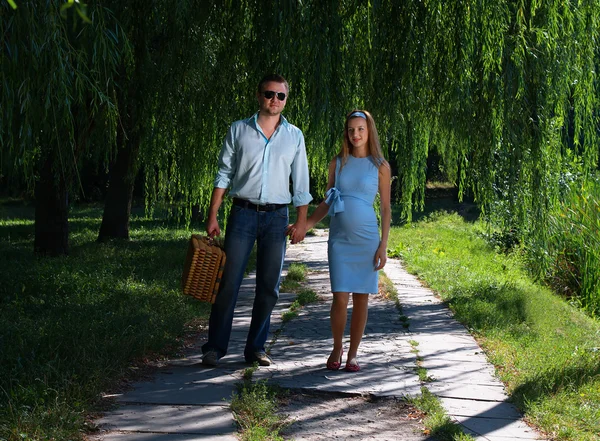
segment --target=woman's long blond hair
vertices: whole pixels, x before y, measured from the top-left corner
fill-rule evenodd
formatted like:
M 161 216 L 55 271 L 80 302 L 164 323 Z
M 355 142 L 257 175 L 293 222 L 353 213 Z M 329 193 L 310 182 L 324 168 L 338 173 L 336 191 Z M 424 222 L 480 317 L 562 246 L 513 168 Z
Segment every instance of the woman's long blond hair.
M 367 110 L 354 109 L 347 114 L 344 126 L 344 132 L 342 142 L 342 146 L 338 156 L 341 160 L 340 170 L 346 164 L 348 157 L 352 152 L 353 147 L 349 139 L 348 132 L 348 125 L 350 120 L 354 118 L 361 118 L 363 117 L 355 114 L 357 112 L 362 112 L 366 117 L 368 133 L 368 145 L 369 153 L 377 167 L 386 162 L 382 152 L 376 126 L 372 116 Z

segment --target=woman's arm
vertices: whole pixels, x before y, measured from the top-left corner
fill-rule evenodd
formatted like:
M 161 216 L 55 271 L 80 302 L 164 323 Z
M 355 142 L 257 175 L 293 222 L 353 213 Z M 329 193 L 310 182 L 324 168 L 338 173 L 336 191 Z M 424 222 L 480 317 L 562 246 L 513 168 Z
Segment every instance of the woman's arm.
M 376 270 L 382 269 L 385 265 L 387 260 L 387 244 L 389 235 L 391 220 L 391 204 L 390 200 L 391 190 L 391 170 L 389 164 L 385 162 L 379 166 L 379 188 L 381 215 L 381 238 L 379 246 L 375 255 L 374 262 Z
M 315 210 L 308 218 L 306 227 L 308 232 L 313 227 L 328 214 L 329 206 L 325 203 L 324 199 Z M 335 182 L 336 158 L 333 158 L 329 164 L 328 179 L 327 191 L 333 187 Z

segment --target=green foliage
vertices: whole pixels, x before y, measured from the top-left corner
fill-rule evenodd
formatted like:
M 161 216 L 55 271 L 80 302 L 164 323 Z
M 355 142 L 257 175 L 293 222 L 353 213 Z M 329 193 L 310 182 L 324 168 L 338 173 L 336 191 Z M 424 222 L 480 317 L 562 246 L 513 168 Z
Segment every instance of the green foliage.
M 152 355 L 174 353 L 187 328 L 184 323 L 201 318 L 205 323 L 210 306 L 181 295 L 179 283 L 190 231 L 167 229 L 162 222 L 142 217 L 132 218 L 132 240 L 127 243 L 118 242 L 101 244 L 95 242 L 100 220 L 100 210 L 96 208 L 72 210 L 72 251 L 71 256 L 53 259 L 36 258 L 31 252 L 33 221 L 27 218 L 13 217 L 7 207 L 2 207 L 0 226 L 0 312 L 0 392 L 0 438 L 9 440 L 24 439 L 79 439 L 85 429 L 84 415 L 91 410 L 99 395 L 129 373 L 135 360 Z M 18 207 L 19 216 L 25 208 Z
M 300 282 L 304 281 L 306 277 L 307 269 L 307 265 L 294 262 L 290 264 L 287 272 L 286 279 L 292 280 Z
M 287 322 L 298 315 L 298 311 L 305 305 L 319 301 L 319 297 L 313 290 L 309 289 L 301 289 L 287 311 L 282 314 L 282 318 L 283 322 Z
M 243 373 L 243 379 L 248 382 L 251 381 L 255 371 L 258 369 L 258 362 L 254 362 L 252 366 L 253 367 L 246 368 Z
M 410 398 L 407 400 L 418 409 L 427 415 L 423 422 L 429 434 L 442 441 L 472 441 L 473 437 L 464 433 L 459 425 L 453 422 L 446 413 L 438 398 L 425 387 L 421 387 L 421 396 Z
M 307 269 L 306 265 L 297 263 L 291 263 L 288 269 L 286 276 L 280 286 L 280 291 L 285 292 L 295 292 L 302 286 L 301 282 L 305 281 Z
M 393 228 L 389 240 L 390 246 L 400 242 L 404 244 L 402 257 L 410 271 L 416 274 L 441 296 L 455 312 L 455 317 L 477 336 L 488 357 L 495 365 L 513 400 L 529 419 L 548 433 L 560 434 L 560 440 L 594 440 L 600 428 L 600 332 L 600 324 L 570 305 L 548 289 L 532 282 L 521 255 L 515 254 L 498 254 L 479 234 L 487 228 L 482 224 L 465 223 L 457 214 L 446 214 L 402 228 Z
M 378 280 L 379 288 L 379 292 L 386 298 L 392 300 L 396 303 L 397 308 L 401 311 L 401 305 L 398 298 L 398 292 L 394 284 L 382 270 L 379 274 L 379 282 Z
M 73 189 L 80 187 L 79 168 L 84 160 L 94 157 L 98 164 L 107 164 L 114 151 L 118 114 L 113 98 L 116 90 L 115 73 L 119 64 L 130 55 L 131 48 L 126 40 L 120 39 L 123 29 L 110 9 L 96 5 L 92 11 L 93 21 L 83 26 L 75 11 L 81 11 L 82 5 L 63 11 L 64 1 L 55 0 L 43 4 L 33 1 L 20 1 L 17 9 L 8 12 L 4 1 L 0 6 L 0 32 L 5 50 L 0 53 L 0 63 L 3 67 L 0 76 L 0 95 L 3 105 L 3 117 L 0 121 L 0 147 L 2 151 L 1 173 L 6 176 L 22 177 L 26 186 L 25 190 L 31 190 L 38 175 L 40 165 L 50 158 L 55 176 L 62 176 Z M 65 19 L 61 18 L 61 9 L 65 14 Z
M 281 392 L 280 390 L 270 387 L 265 380 L 254 383 L 246 382 L 240 385 L 237 392 L 232 396 L 231 407 L 235 418 L 241 429 L 241 439 L 244 441 L 281 441 L 284 439 L 279 435 L 279 431 L 287 424 L 286 418 L 277 413 L 277 399 Z
M 290 306 L 290 308 L 282 314 L 282 319 L 284 323 L 292 319 L 298 315 L 298 312 L 301 307 L 307 304 L 319 301 L 319 296 L 312 290 L 303 288 L 302 282 L 306 280 L 306 275 L 308 270 L 305 264 L 293 263 L 289 266 L 287 274 L 283 282 L 282 282 L 280 290 L 287 292 L 291 292 L 296 293 L 296 297 Z
M 547 260 L 534 260 L 535 268 L 540 272 L 545 270 L 545 278 L 557 289 L 572 297 L 576 302 L 593 316 L 598 316 L 600 312 L 600 180 L 588 179 L 584 181 L 579 180 L 570 184 L 563 200 L 555 210 L 550 213 L 548 227 L 548 245 L 546 250 Z M 541 266 L 546 263 L 546 267 Z
M 256 112 L 255 89 L 257 80 L 271 70 L 285 75 L 291 88 L 285 115 L 305 132 L 315 196 L 323 196 L 329 161 L 338 149 L 345 113 L 353 107 L 365 107 L 375 116 L 385 152 L 397 176 L 394 186 L 404 219 L 410 220 L 414 209 L 423 208 L 427 158 L 431 150 L 440 155 L 443 172 L 459 186 L 459 195 L 472 194 L 494 223 L 543 245 L 548 214 L 557 202 L 559 176 L 571 167 L 564 157 L 579 156 L 585 172 L 598 167 L 598 86 L 600 3 L 593 1 L 545 2 L 412 0 L 365 2 L 345 0 L 334 9 L 328 2 L 189 2 L 90 2 L 86 15 L 92 23 L 83 23 L 69 7 L 66 20 L 60 19 L 61 0 L 44 5 L 22 0 L 14 11 L 7 1 L 0 3 L 5 50 L 0 53 L 3 117 L 0 127 L 3 174 L 15 171 L 30 184 L 36 179 L 36 169 L 41 159 L 52 157 L 56 171 L 76 177 L 82 160 L 103 167 L 114 157 L 117 133 L 139 141 L 148 209 L 166 199 L 189 217 L 193 204 L 207 208 L 218 154 L 228 123 Z
M 297 294 L 297 299 L 296 299 L 299 305 L 302 306 L 319 301 L 319 296 L 313 290 L 309 289 L 304 289 Z

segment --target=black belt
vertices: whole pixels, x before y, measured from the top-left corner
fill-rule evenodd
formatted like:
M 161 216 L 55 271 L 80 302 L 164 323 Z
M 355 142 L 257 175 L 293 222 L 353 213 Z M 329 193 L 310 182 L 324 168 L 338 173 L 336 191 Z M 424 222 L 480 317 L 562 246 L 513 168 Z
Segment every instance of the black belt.
M 233 198 L 233 204 L 237 206 L 245 208 L 250 210 L 262 212 L 269 212 L 277 210 L 282 208 L 287 207 L 288 204 L 273 204 L 257 205 L 246 200 L 241 199 L 237 198 Z

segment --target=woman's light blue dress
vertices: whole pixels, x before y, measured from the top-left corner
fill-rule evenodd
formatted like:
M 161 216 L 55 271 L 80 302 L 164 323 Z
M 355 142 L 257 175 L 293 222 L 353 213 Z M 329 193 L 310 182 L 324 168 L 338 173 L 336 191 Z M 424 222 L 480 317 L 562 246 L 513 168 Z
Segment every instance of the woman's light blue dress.
M 328 191 L 326 202 L 329 206 L 330 222 L 328 245 L 328 257 L 332 292 L 378 293 L 378 271 L 375 271 L 374 257 L 380 242 L 377 219 L 373 205 L 378 189 L 378 167 L 372 157 L 358 158 L 349 155 L 348 160 L 340 172 L 341 159 L 337 158 L 335 187 Z

